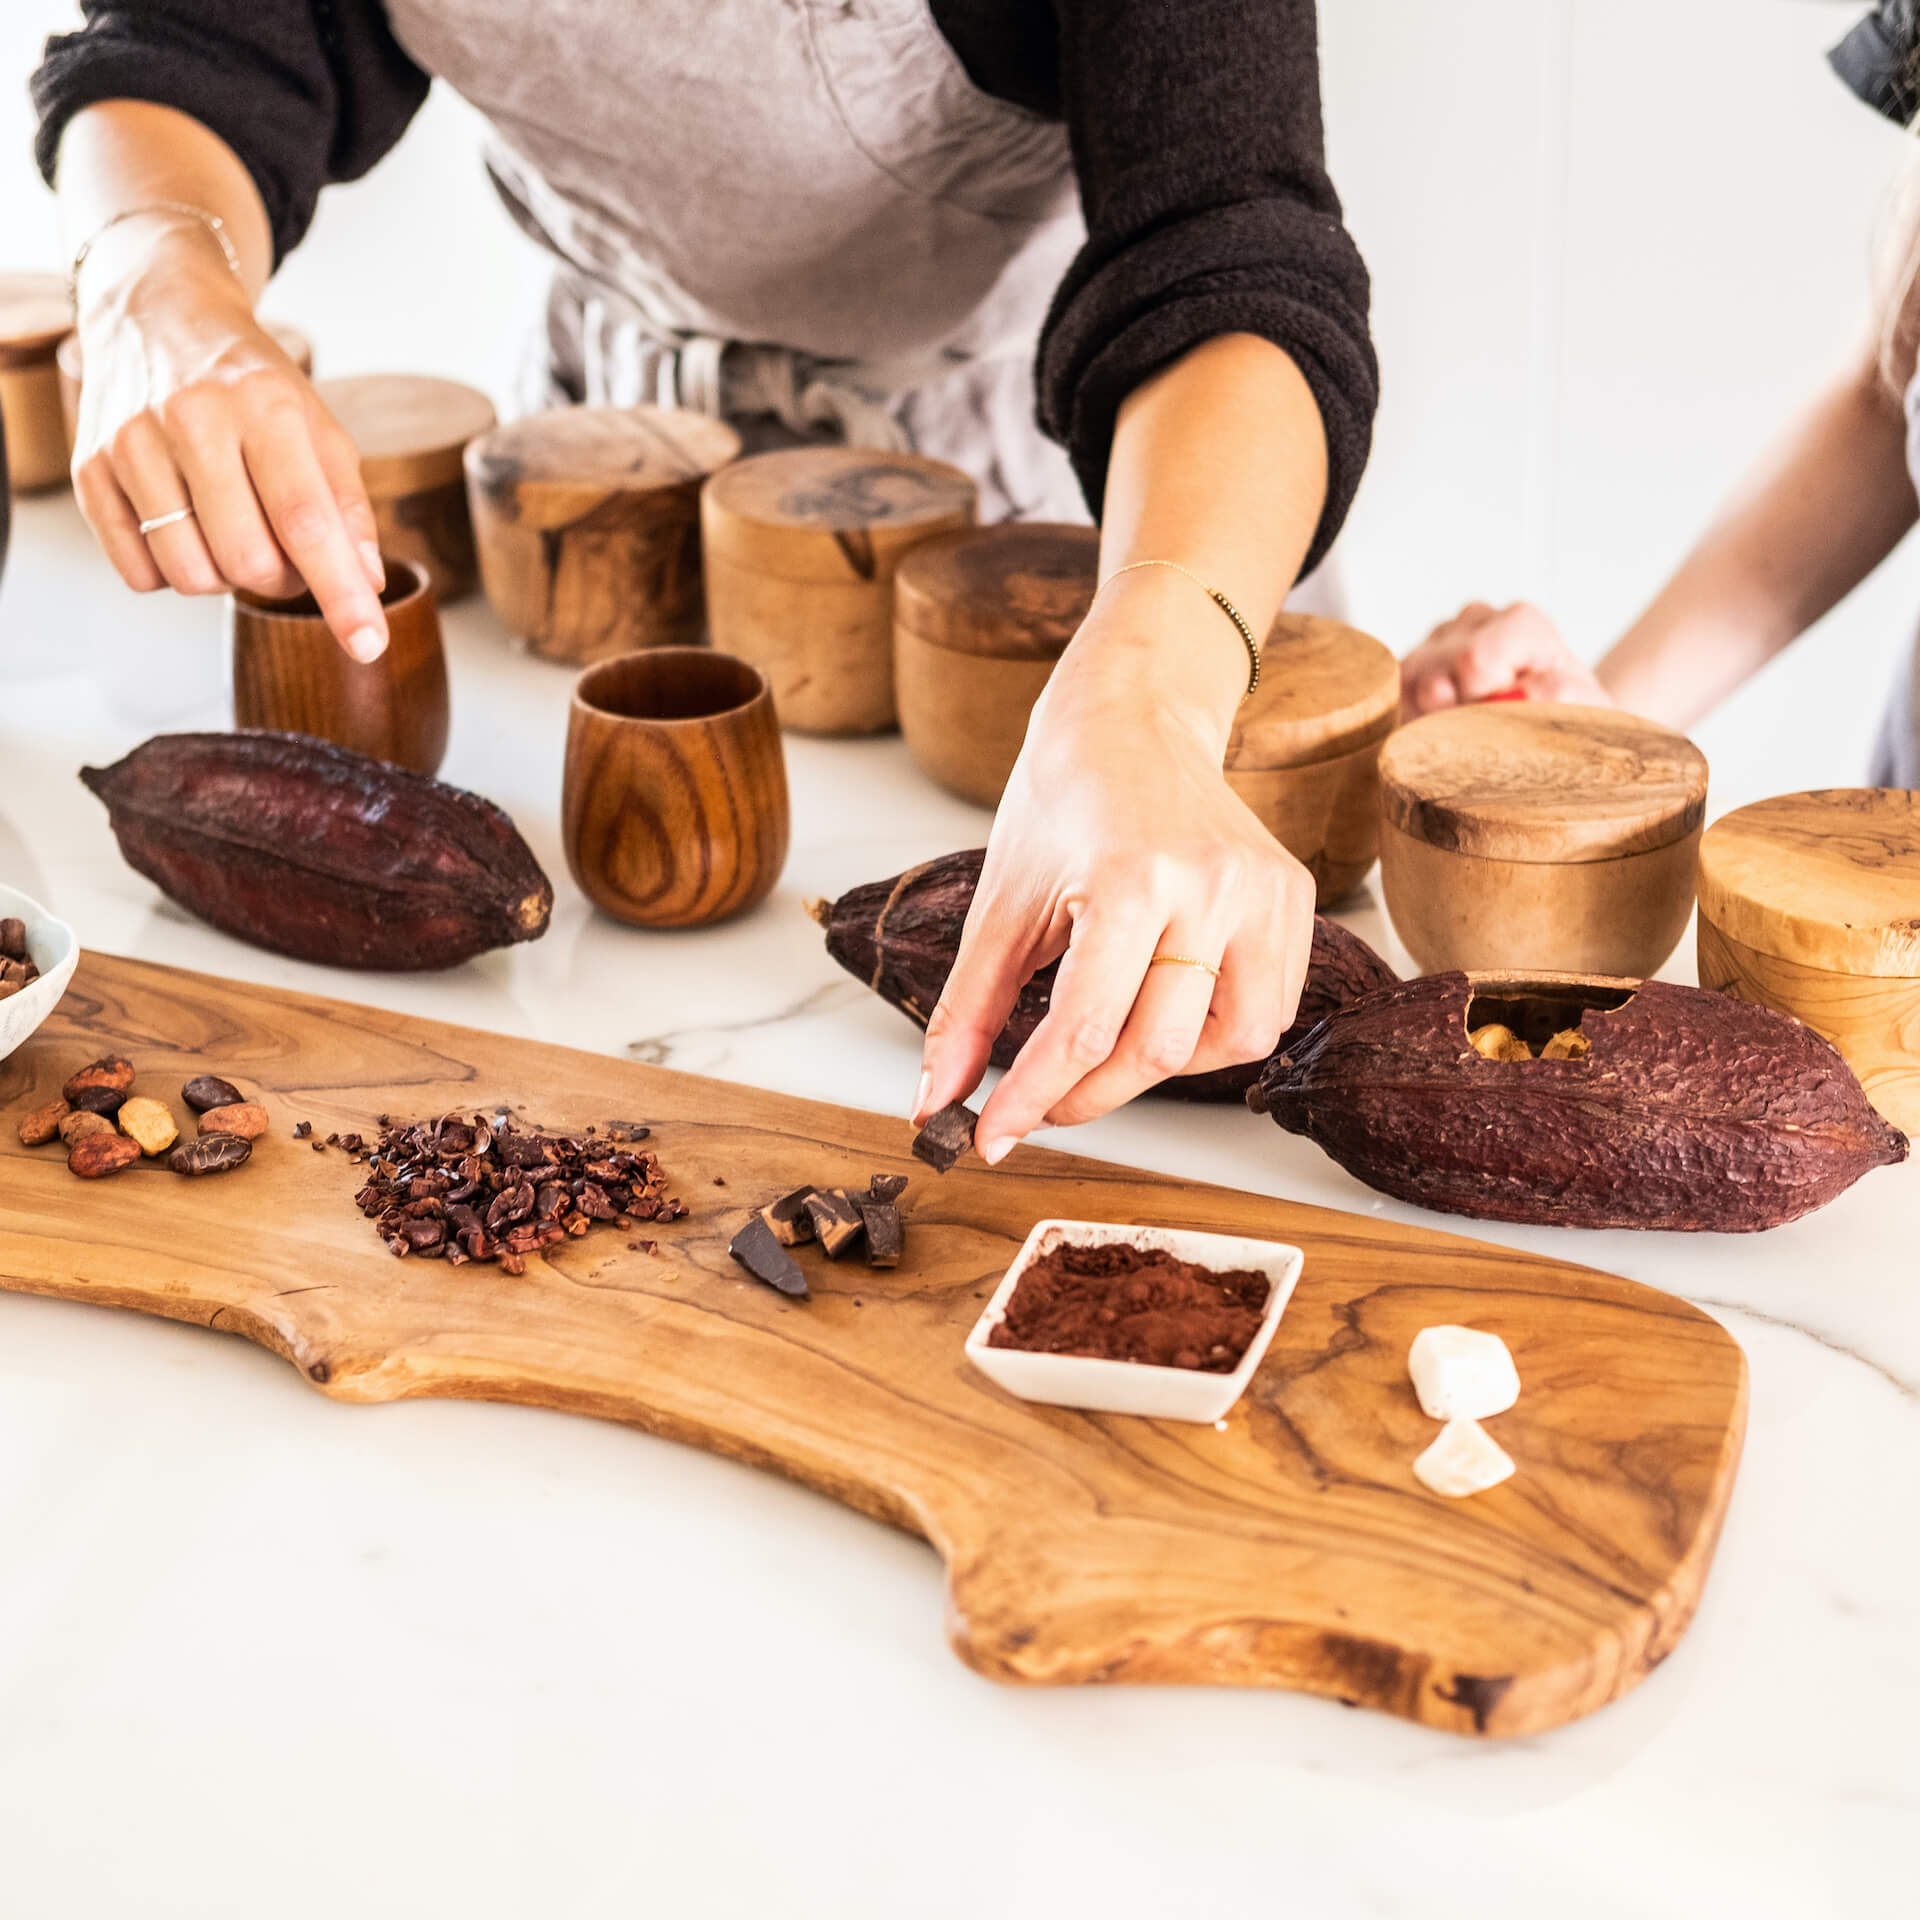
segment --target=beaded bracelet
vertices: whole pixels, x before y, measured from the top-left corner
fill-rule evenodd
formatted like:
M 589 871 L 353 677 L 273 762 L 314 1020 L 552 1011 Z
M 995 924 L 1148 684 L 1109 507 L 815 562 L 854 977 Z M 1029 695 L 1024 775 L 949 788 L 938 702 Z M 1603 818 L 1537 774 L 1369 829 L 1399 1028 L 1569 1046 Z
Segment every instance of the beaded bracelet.
M 1116 569 L 1109 579 L 1145 567 L 1167 567 L 1194 582 L 1230 619 L 1245 645 L 1250 662 L 1248 683 L 1242 699 L 1249 698 L 1259 685 L 1261 674 L 1261 656 L 1257 640 L 1248 622 L 1226 596 L 1179 563 L 1164 559 L 1152 558 L 1134 562 Z

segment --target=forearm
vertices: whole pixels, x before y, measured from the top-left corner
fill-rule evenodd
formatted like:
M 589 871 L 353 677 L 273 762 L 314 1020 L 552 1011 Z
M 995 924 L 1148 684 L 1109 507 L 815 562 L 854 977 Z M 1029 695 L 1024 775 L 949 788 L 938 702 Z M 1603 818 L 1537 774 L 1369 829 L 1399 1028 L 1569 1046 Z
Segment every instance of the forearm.
M 1889 555 L 1920 514 L 1907 472 L 1905 424 L 1899 404 L 1868 359 L 1819 397 L 1597 670 L 1600 683 L 1622 707 L 1677 727 L 1689 727 L 1839 602 Z

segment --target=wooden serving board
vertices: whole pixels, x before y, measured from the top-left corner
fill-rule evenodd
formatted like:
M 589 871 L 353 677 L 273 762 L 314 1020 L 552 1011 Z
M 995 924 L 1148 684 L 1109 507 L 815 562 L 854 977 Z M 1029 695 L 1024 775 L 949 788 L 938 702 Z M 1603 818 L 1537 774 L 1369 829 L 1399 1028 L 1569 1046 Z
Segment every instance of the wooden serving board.
M 1434 1232 L 1158 1177 L 1034 1148 L 938 1179 L 909 1159 L 903 1121 L 190 972 L 86 954 L 59 1012 L 0 1072 L 0 1286 L 147 1311 L 244 1335 L 285 1356 L 319 1390 L 346 1401 L 451 1395 L 550 1406 L 619 1420 L 777 1470 L 928 1539 L 947 1562 L 951 1643 L 978 1671 L 1000 1680 L 1202 1682 L 1301 1688 L 1461 1732 L 1528 1734 L 1588 1712 L 1633 1686 L 1676 1645 L 1695 1608 L 1732 1486 L 1744 1425 L 1747 1371 L 1738 1345 L 1713 1320 L 1674 1298 L 1594 1271 Z M 967 1365 L 962 1340 L 1034 1218 L 1050 1214 L 1261 1234 L 1305 1249 L 1305 1272 L 1268 1357 L 1222 1429 L 1064 1411 L 1010 1400 Z M 551 1126 L 641 1120 L 692 1217 L 670 1228 L 596 1229 L 510 1278 L 495 1267 L 392 1258 L 352 1204 L 363 1170 L 289 1138 L 293 1122 L 371 1133 L 378 1112 L 413 1118 L 504 1102 Z M 12 1121 L 87 1060 L 112 1049 L 135 1060 L 142 1090 L 170 1098 L 193 1072 L 216 1071 L 260 1092 L 274 1125 L 240 1173 L 193 1182 L 150 1162 L 94 1186 L 75 1181 L 58 1148 L 22 1149 Z M 1519 1407 L 1489 1425 L 1519 1465 L 1513 1480 L 1465 1503 L 1430 1496 L 1410 1466 L 1434 1434 L 1406 1380 L 1406 1348 L 1422 1325 L 1458 1321 L 1498 1331 L 1513 1349 L 1525 1387 Z M 745 1278 L 724 1249 L 745 1208 L 803 1181 L 861 1183 L 878 1168 L 911 1172 L 907 1260 L 892 1273 L 805 1256 L 815 1297 L 794 1303 Z

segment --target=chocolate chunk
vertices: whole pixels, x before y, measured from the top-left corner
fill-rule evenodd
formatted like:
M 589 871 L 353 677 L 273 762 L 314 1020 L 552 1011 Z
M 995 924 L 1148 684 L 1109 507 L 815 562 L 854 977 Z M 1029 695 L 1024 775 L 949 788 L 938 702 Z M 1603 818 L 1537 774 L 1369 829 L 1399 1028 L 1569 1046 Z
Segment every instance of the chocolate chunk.
M 789 1247 L 811 1240 L 815 1237 L 814 1223 L 805 1203 L 817 1192 L 812 1186 L 802 1186 L 756 1210 L 757 1217 L 765 1221 L 779 1244 Z
M 880 1203 L 892 1203 L 897 1201 L 906 1190 L 909 1184 L 908 1176 L 899 1174 L 874 1173 L 869 1179 L 868 1198 Z
M 978 1116 L 963 1103 L 954 1102 L 931 1116 L 912 1142 L 912 1154 L 942 1174 L 948 1171 L 972 1150 Z
M 756 1214 L 735 1234 L 729 1245 L 728 1254 L 756 1279 L 786 1295 L 802 1298 L 809 1297 L 805 1274 L 777 1239 L 765 1220 Z
M 181 1089 L 181 1096 L 186 1105 L 197 1113 L 225 1106 L 243 1104 L 246 1097 L 228 1081 L 214 1075 L 201 1075 L 187 1081 Z
M 845 1188 L 836 1188 L 812 1192 L 804 1203 L 816 1238 L 830 1259 L 839 1259 L 865 1231 L 860 1211 Z
M 891 1268 L 898 1265 L 904 1249 L 904 1225 L 898 1209 L 891 1201 L 862 1198 L 856 1202 L 865 1228 L 867 1265 L 877 1268 Z

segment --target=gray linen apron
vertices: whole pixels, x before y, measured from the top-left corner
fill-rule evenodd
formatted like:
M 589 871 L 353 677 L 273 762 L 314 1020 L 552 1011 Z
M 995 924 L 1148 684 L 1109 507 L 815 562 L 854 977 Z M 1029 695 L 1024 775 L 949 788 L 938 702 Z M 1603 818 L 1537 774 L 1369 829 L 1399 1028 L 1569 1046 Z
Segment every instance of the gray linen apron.
M 1869 775 L 1870 785 L 1920 790 L 1920 633 L 1916 634 L 1904 662 L 1888 704 Z M 1916 487 L 1920 490 L 1920 372 L 1906 389 L 1905 404 L 1908 427 L 1907 450 L 1908 466 Z
M 1048 303 L 1084 235 L 1065 128 L 976 89 L 921 0 L 388 0 L 393 30 L 412 58 L 466 97 L 491 122 L 487 164 L 514 217 L 559 260 L 523 404 L 688 405 L 735 422 L 752 448 L 816 440 L 928 452 L 966 469 L 981 486 L 981 518 L 1087 518 L 1068 460 L 1035 423 L 1032 356 Z

